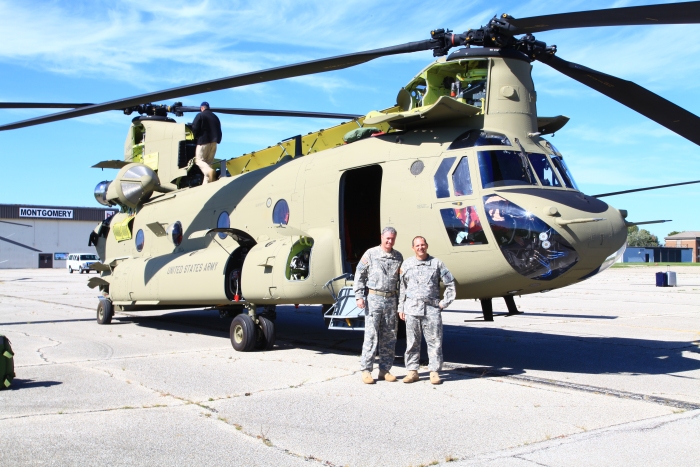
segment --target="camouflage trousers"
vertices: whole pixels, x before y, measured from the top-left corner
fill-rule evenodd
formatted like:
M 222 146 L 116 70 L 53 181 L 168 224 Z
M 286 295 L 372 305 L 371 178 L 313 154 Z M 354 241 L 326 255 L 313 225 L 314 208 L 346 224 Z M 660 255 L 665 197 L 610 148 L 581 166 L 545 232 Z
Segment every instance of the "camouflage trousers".
M 397 337 L 397 297 L 383 297 L 369 294 L 366 300 L 365 330 L 361 361 L 361 370 L 371 372 L 373 368 L 374 357 L 378 353 L 379 360 L 378 365 L 380 370 L 389 371 L 392 367 L 395 356 L 395 348 Z
M 419 370 L 421 334 L 424 336 L 427 345 L 429 360 L 428 371 L 441 371 L 443 362 L 443 354 L 442 350 L 443 330 L 441 312 L 433 313 L 428 312 L 425 316 L 419 316 L 405 315 L 406 320 L 407 346 L 405 356 L 405 366 L 407 370 Z

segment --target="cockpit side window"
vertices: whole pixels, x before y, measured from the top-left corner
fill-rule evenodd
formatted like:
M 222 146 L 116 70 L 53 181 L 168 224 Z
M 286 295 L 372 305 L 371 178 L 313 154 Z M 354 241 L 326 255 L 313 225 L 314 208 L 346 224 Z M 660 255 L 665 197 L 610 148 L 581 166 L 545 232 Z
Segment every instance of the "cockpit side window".
M 452 245 L 456 246 L 479 245 L 488 243 L 478 215 L 475 206 L 470 206 L 463 208 L 449 208 L 440 210 L 441 216 Z
M 478 151 L 478 158 L 480 174 L 483 188 L 490 188 L 517 185 L 537 185 L 529 164 L 526 158 L 518 152 L 502 150 L 492 150 L 488 151 Z
M 455 195 L 458 196 L 468 195 L 472 194 L 472 187 L 467 157 L 462 157 L 452 175 L 452 179 Z
M 568 167 L 564 161 L 562 154 L 558 151 L 556 147 L 552 145 L 549 141 L 543 140 L 546 146 L 555 154 L 551 156 L 552 161 L 552 165 L 554 166 L 565 186 L 572 189 L 579 190 L 571 173 Z
M 449 186 L 448 181 L 448 177 L 449 171 L 457 157 L 450 157 L 442 160 L 438 169 L 434 177 L 434 181 L 436 193 L 437 198 L 445 198 L 450 196 Z
M 561 156 L 552 156 L 552 162 L 558 171 L 567 188 L 572 188 L 578 190 L 577 184 L 575 182 L 568 167 Z
M 552 167 L 546 155 L 535 153 L 529 153 L 528 157 L 533 168 L 543 186 L 554 187 L 561 187 L 561 184 Z
M 471 130 L 462 134 L 455 139 L 448 148 L 448 150 L 459 149 L 478 146 L 496 145 L 503 146 L 511 146 L 511 143 L 507 136 L 499 133 L 482 131 L 483 130 Z

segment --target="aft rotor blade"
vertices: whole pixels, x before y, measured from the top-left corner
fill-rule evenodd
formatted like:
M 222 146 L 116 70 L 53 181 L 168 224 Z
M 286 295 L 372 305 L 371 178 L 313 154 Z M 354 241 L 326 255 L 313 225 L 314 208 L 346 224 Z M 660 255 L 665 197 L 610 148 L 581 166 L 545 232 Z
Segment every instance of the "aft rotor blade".
M 509 18 L 504 19 L 510 26 L 509 31 L 514 35 L 539 32 L 551 30 L 587 27 L 644 25 L 673 24 L 685 24 L 700 23 L 700 2 L 688 2 L 605 9 L 547 15 L 519 19 Z
M 693 181 L 671 184 L 663 185 L 634 189 L 615 192 L 593 195 L 591 197 L 599 198 L 609 196 L 631 193 L 670 187 L 686 185 L 700 183 L 700 179 L 695 181 Z
M 90 106 L 95 104 L 87 103 L 39 103 L 17 102 L 0 102 L 0 109 L 13 109 L 36 108 L 76 108 Z
M 537 59 L 549 66 L 632 109 L 696 144 L 700 145 L 700 118 L 675 104 L 632 82 L 615 77 L 560 58 L 554 55 L 545 55 Z
M 400 45 L 332 57 L 273 68 L 179 87 L 89 106 L 17 122 L 0 126 L 0 131 L 20 128 L 89 115 L 106 111 L 127 108 L 150 102 L 169 100 L 176 98 L 231 88 L 295 77 L 324 72 L 347 68 L 385 56 L 429 50 L 435 47 L 435 42 L 429 39 Z
M 324 118 L 333 119 L 352 120 L 357 119 L 363 115 L 316 112 L 296 111 L 278 110 L 253 109 L 231 108 L 212 108 L 210 110 L 216 113 L 236 115 L 259 116 L 303 117 L 308 118 Z M 200 107 L 181 107 L 177 110 L 184 112 L 200 112 Z

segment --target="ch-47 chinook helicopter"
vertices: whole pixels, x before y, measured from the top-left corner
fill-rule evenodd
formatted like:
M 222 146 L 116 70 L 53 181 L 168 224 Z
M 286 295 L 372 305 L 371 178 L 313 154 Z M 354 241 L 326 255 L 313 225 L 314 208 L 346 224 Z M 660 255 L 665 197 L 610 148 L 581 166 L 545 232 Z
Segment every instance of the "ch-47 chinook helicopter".
M 695 143 L 700 145 L 700 118 L 636 84 L 564 60 L 531 34 L 550 30 L 582 27 L 700 23 L 700 1 L 569 13 L 518 19 L 505 14 L 478 28 L 458 35 L 443 29 L 432 31 L 428 40 L 274 68 L 99 104 L 7 104 L 3 107 L 75 107 L 66 111 L 2 126 L 1 131 L 113 110 L 142 114 L 133 119 L 125 143 L 123 161 L 105 161 L 95 166 L 120 169 L 113 181 L 99 183 L 94 194 L 101 204 L 120 207 L 122 211 L 98 225 L 88 239 L 99 253 L 101 274 L 88 283 L 102 292 L 96 317 L 100 324 L 110 323 L 115 309 L 125 311 L 210 307 L 235 316 L 231 326 L 231 341 L 236 350 L 270 349 L 274 342 L 275 304 L 336 304 L 329 314 L 333 327 L 361 327 L 359 314 L 344 314 L 339 298 L 347 301 L 348 293 L 336 295 L 334 286 L 346 287 L 364 250 L 375 245 L 381 226 L 392 225 L 400 232 L 396 249 L 408 254 L 414 235 L 428 237 L 432 253 L 443 260 L 456 278 L 458 299 L 480 299 L 485 319 L 493 319 L 491 299 L 503 296 L 511 312 L 516 312 L 513 296 L 547 291 L 583 281 L 610 266 L 624 251 L 628 226 L 662 221 L 628 222 L 627 213 L 601 201 L 603 196 L 659 188 L 653 187 L 590 196 L 580 192 L 559 151 L 542 137 L 561 129 L 569 118 L 537 116 L 537 95 L 531 76 L 531 62 L 539 61 L 629 107 Z M 198 109 L 181 105 L 155 105 L 151 102 L 350 67 L 384 56 L 432 49 L 437 58 L 400 89 L 395 106 L 363 116 L 346 116 L 350 121 L 222 162 L 220 180 L 200 187 L 202 176 L 192 161 L 195 147 L 191 127 L 167 117 Z M 218 113 L 324 116 L 300 112 L 212 109 Z

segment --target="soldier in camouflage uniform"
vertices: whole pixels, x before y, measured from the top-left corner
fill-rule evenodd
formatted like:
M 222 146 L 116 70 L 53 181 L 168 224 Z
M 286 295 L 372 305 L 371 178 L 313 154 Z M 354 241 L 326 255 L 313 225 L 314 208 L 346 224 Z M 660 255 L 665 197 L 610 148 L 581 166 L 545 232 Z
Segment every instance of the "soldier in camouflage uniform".
M 397 231 L 391 227 L 385 227 L 381 235 L 381 244 L 366 251 L 357 265 L 354 282 L 354 291 L 358 308 L 365 309 L 365 330 L 361 361 L 362 379 L 367 385 L 376 383 L 371 374 L 375 354 L 379 354 L 379 372 L 378 379 L 392 382 L 397 380 L 390 372 L 394 360 L 397 335 L 397 306 L 399 269 L 403 261 L 401 253 L 393 249 Z
M 405 365 L 409 373 L 403 380 L 406 384 L 420 380 L 418 374 L 420 353 L 421 331 L 428 346 L 430 380 L 432 384 L 440 384 L 441 380 L 438 374 L 443 364 L 442 343 L 442 324 L 441 311 L 452 303 L 456 297 L 454 278 L 442 261 L 429 255 L 427 251 L 428 245 L 424 238 L 419 236 L 413 239 L 412 247 L 416 255 L 403 262 L 400 273 L 399 317 L 406 321 L 407 335 L 407 346 L 405 356 Z M 439 284 L 441 280 L 446 287 L 443 300 L 439 298 L 440 291 Z

